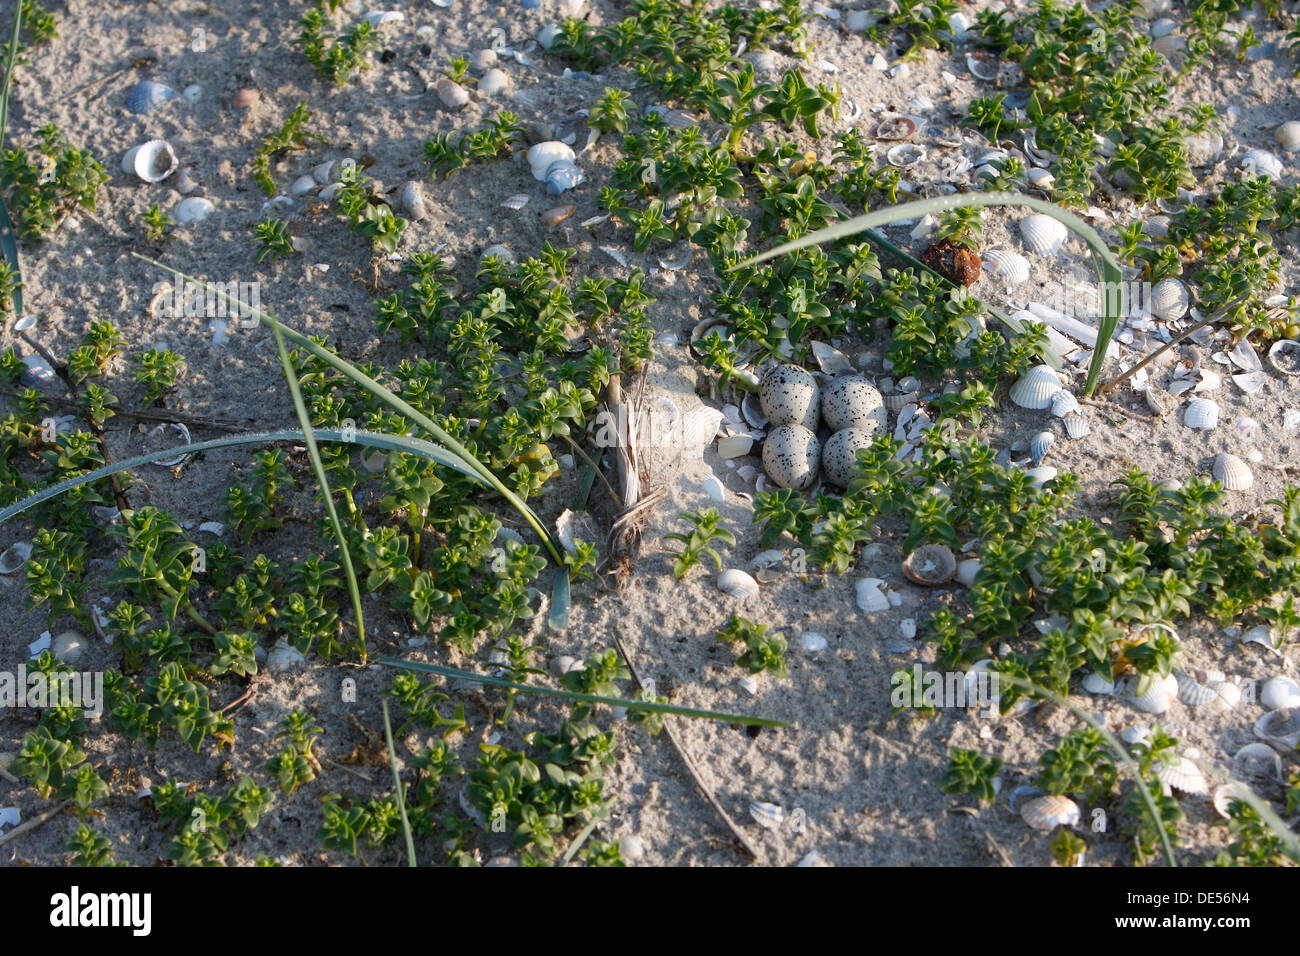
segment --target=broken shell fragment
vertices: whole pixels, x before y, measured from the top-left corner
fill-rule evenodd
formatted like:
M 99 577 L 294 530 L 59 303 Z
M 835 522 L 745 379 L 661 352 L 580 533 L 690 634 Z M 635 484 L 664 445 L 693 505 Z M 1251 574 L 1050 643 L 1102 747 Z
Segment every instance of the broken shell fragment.
M 423 220 L 427 218 L 428 213 L 422 190 L 421 184 L 417 181 L 409 181 L 402 187 L 399 198 L 402 208 L 415 220 Z
M 747 600 L 757 595 L 759 591 L 759 583 L 745 571 L 737 569 L 726 569 L 720 573 L 717 582 L 720 590 L 743 601 Z
M 1051 412 L 1053 416 L 1063 418 L 1079 412 L 1080 408 L 1078 401 L 1068 389 L 1062 388 L 1052 396 L 1051 405 Z
M 1063 795 L 1049 794 L 1029 800 L 1019 810 L 1022 817 L 1028 825 L 1037 830 L 1049 831 L 1058 826 L 1074 826 L 1078 824 L 1081 816 L 1079 807 L 1069 798 Z
M 1278 180 L 1283 175 L 1284 165 L 1280 159 L 1269 151 L 1260 149 L 1251 149 L 1242 155 L 1240 163 L 1241 169 L 1251 175 L 1262 176 L 1274 181 Z
M 32 549 L 30 544 L 26 542 L 16 542 L 0 553 L 0 574 L 5 575 L 13 574 L 23 568 L 30 556 Z
M 749 804 L 749 812 L 752 818 L 761 826 L 766 829 L 779 828 L 786 818 L 785 810 L 780 806 L 770 803 L 756 801 Z
M 1233 775 L 1249 783 L 1256 782 L 1276 782 L 1282 780 L 1282 762 L 1278 753 L 1271 747 L 1263 743 L 1250 743 L 1239 749 L 1232 759 L 1232 771 Z
M 548 195 L 557 196 L 586 182 L 586 174 L 572 161 L 557 161 L 550 166 L 546 172 L 544 180 L 546 184 Z
M 185 225 L 198 223 L 203 221 L 209 217 L 215 209 L 214 203 L 209 199 L 202 197 L 190 197 L 181 201 L 174 210 L 174 215 L 178 223 Z
M 1253 727 L 1256 736 L 1275 746 L 1280 746 L 1289 752 L 1300 746 L 1300 706 L 1285 709 L 1270 711 L 1258 720 Z
M 903 575 L 913 582 L 926 586 L 937 586 L 946 583 L 952 579 L 957 569 L 957 561 L 951 549 L 942 545 L 927 545 L 915 549 L 906 556 L 902 566 Z
M 885 583 L 881 578 L 865 578 L 860 580 L 856 586 L 856 602 L 859 608 L 865 612 L 873 613 L 886 610 L 891 606 L 888 596 L 884 591 Z
M 1253 484 L 1253 476 L 1249 468 L 1243 460 L 1235 455 L 1224 453 L 1215 457 L 1212 469 L 1212 476 L 1223 485 L 1226 490 L 1233 491 L 1239 491 L 1249 489 Z

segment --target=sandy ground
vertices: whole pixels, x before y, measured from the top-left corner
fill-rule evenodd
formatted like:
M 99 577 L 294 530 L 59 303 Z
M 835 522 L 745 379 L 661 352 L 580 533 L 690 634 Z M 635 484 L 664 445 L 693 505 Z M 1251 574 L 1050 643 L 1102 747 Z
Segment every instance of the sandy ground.
M 333 216 L 311 221 L 309 249 L 283 263 L 255 266 L 251 232 L 265 200 L 248 174 L 253 149 L 299 101 L 308 100 L 323 144 L 292 156 L 274 171 L 282 189 L 324 160 L 373 155 L 370 171 L 390 192 L 423 173 L 422 144 L 434 133 L 477 128 L 500 107 L 517 112 L 534 142 L 610 85 L 634 86 L 627 72 L 573 79 L 530 42 L 560 11 L 551 0 L 534 9 L 461 0 L 448 7 L 391 0 L 406 20 L 381 28 L 389 58 L 338 90 L 318 77 L 290 44 L 303 3 L 58 3 L 60 40 L 33 52 L 11 95 L 11 134 L 20 138 L 49 121 L 92 150 L 112 175 L 95 214 L 74 216 L 51 242 L 23 248 L 27 309 L 41 319 L 33 336 L 57 355 L 66 355 L 91 319 L 110 318 L 137 350 L 160 341 L 184 355 L 189 367 L 167 405 L 189 413 L 246 421 L 251 428 L 292 427 L 293 415 L 270 337 L 261 330 L 233 330 L 229 345 L 213 345 L 205 320 L 151 321 L 146 308 L 160 274 L 128 254 L 139 251 L 215 281 L 261 281 L 263 302 L 300 330 L 329 337 L 351 359 L 397 364 L 404 351 L 373 334 L 366 245 Z M 547 660 L 596 653 L 618 633 L 639 671 L 684 704 L 755 712 L 793 724 L 755 734 L 730 725 L 677 721 L 676 728 L 710 788 L 771 864 L 790 865 L 815 851 L 832 864 L 1046 865 L 1048 837 L 1029 830 L 1007 805 L 1007 793 L 1034 777 L 1038 755 L 1076 723 L 1068 713 L 1044 706 L 1020 717 L 989 720 L 948 712 L 923 722 L 889 715 L 889 675 L 931 655 L 922 645 L 901 654 L 887 649 L 904 617 L 918 620 L 960 597 L 960 587 L 924 591 L 902 581 L 898 529 L 882 526 L 851 572 L 836 579 L 785 571 L 743 606 L 717 591 L 714 574 L 697 570 L 680 583 L 669 572 L 678 512 L 713 505 L 701 482 L 713 472 L 728 488 L 720 509 L 741 541 L 725 555 L 728 567 L 744 567 L 760 549 L 751 517 L 753 486 L 710 447 L 702 460 L 666 461 L 655 477 L 668 491 L 647 529 L 642 557 L 622 595 L 577 587 L 570 629 L 546 637 Z M 522 258 L 548 241 L 577 247 L 579 273 L 620 276 L 644 267 L 657 300 L 649 311 L 661 336 L 648 384 L 684 412 L 702 400 L 720 407 L 683 343 L 708 303 L 712 280 L 703 255 L 679 272 L 658 266 L 659 253 L 632 254 L 629 233 L 610 222 L 583 228 L 618 149 L 607 136 L 579 157 L 590 181 L 570 194 L 578 213 L 553 229 L 537 216 L 552 205 L 518 155 L 423 185 L 432 215 L 408 228 L 401 251 L 442 248 L 467 280 L 486 246 L 502 242 Z M 1297 474 L 1299 433 L 1283 429 L 1284 410 L 1300 406 L 1295 380 L 1272 376 L 1262 392 L 1246 396 L 1224 377 L 1220 428 L 1207 435 L 1183 427 L 1180 411 L 1152 420 L 1140 395 L 1124 392 L 1111 405 L 1087 407 L 1093 433 L 1070 443 L 1046 412 L 1027 412 L 1005 402 L 982 433 L 1000 448 L 1050 427 L 1059 435 L 1049 463 L 1082 477 L 1085 507 L 1095 507 L 1114 478 L 1136 463 L 1163 479 L 1205 473 L 1215 452 L 1261 450 L 1254 487 L 1229 499 L 1234 514 L 1258 509 Z M 323 755 L 340 762 L 377 728 L 384 671 L 313 662 L 285 675 L 256 677 L 254 702 L 237 712 L 234 753 L 196 756 L 169 735 L 152 751 L 96 726 L 86 738 L 92 759 L 112 768 L 111 793 L 95 826 L 112 838 L 120 858 L 149 864 L 165 852 L 166 840 L 134 793 L 164 778 L 195 782 L 206 791 L 260 768 L 272 752 L 267 735 L 287 709 L 309 706 L 324 726 Z M 619 760 L 608 777 L 616 814 L 601 834 L 641 836 L 650 865 L 744 864 L 666 741 L 624 726 Z M 872 66 L 880 47 L 830 21 L 815 20 L 812 74 L 840 83 L 847 108 L 828 134 L 855 124 L 868 131 L 883 111 L 918 113 L 949 133 L 980 89 L 958 55 L 932 53 L 892 74 Z M 1227 122 L 1226 149 L 1215 166 L 1197 170 L 1201 189 L 1232 179 L 1245 147 L 1271 147 L 1275 124 L 1300 115 L 1285 51 L 1194 75 L 1179 89 L 1180 99 L 1213 103 Z M 262 852 L 295 864 L 352 862 L 314 839 L 322 793 L 386 793 L 387 769 L 360 766 L 372 785 L 328 762 L 322 779 L 283 799 L 228 858 L 243 863 Z M 175 179 L 146 186 L 118 169 L 127 148 L 152 137 L 168 139 L 216 213 L 157 248 L 143 241 L 134 223 L 152 202 L 170 211 L 181 199 Z M 211 453 L 179 470 L 145 469 L 130 493 L 130 502 L 166 508 L 188 523 L 220 518 L 223 490 L 241 478 L 245 454 Z M 790 640 L 788 678 L 762 677 L 754 695 L 741 687 L 732 654 L 711 636 L 734 610 L 782 630 Z M 477 93 L 459 113 L 443 108 L 431 89 L 441 67 L 500 41 L 498 31 L 533 64 L 502 61 L 513 86 L 495 100 Z M 1279 658 L 1205 623 L 1184 629 L 1187 665 L 1219 668 L 1241 681 L 1295 672 L 1295 645 Z M 1258 704 L 1211 716 L 1179 704 L 1164 723 L 1217 764 L 1249 740 Z M 944 795 L 937 786 L 952 745 L 1003 757 L 1002 795 L 992 807 Z M 1042 299 L 1052 284 L 1091 282 L 1083 248 L 1073 242 L 1059 259 L 1035 262 L 1031 280 L 1011 290 L 987 274 L 972 291 L 1004 308 Z M 23 611 L 20 581 L 0 579 L 0 659 L 17 663 L 44 626 L 42 613 Z M 65 815 L 4 848 L 5 863 L 57 864 L 77 820 Z M 1209 801 L 1188 798 L 1182 834 L 1191 861 L 1210 857 L 1225 839 Z M 482 666 L 453 654 L 410 649 L 403 623 L 368 601 L 373 650 Z M 313 549 L 311 498 L 300 491 L 292 506 L 304 521 L 262 546 L 285 567 Z M 130 86 L 143 78 L 200 91 L 139 117 L 123 107 Z M 864 575 L 885 578 L 901 594 L 902 606 L 868 617 L 854 606 L 854 584 Z M 945 148 L 930 140 L 930 156 L 905 175 L 922 183 L 942 180 L 945 160 L 979 155 L 977 147 Z M 755 799 L 802 811 L 803 826 L 762 830 L 746 811 Z M 1122 701 L 1078 695 L 1113 730 L 1149 720 Z M 1121 833 L 1090 834 L 1090 863 L 1124 863 L 1131 857 Z M 984 248 L 1018 248 L 1014 212 L 987 214 Z M 883 376 L 882 341 L 837 343 L 873 376 Z M 0 805 L 15 805 L 27 820 L 46 807 L 29 789 L 0 782 Z M 0 750 L 14 750 L 36 718 L 23 712 L 0 719 Z M 506 739 L 555 722 L 558 710 L 544 705 L 526 707 Z M 140 432 L 114 419 L 109 448 L 119 459 L 139 448 Z M 541 498 L 539 511 L 553 516 L 572 498 L 571 473 Z M 471 704 L 463 760 L 489 730 L 487 713 Z M 1100 226 L 1116 229 L 1141 214 L 1130 202 L 1101 208 Z M 596 25 L 622 17 L 621 4 L 597 1 L 582 8 Z M 236 89 L 258 88 L 262 101 L 246 113 L 230 106 Z M 120 367 L 110 384 L 126 405 L 140 394 Z M 112 649 L 97 644 L 80 666 L 114 666 Z M 798 639 L 811 630 L 828 638 L 827 650 L 810 656 Z M 358 703 L 340 703 L 337 687 L 346 676 L 358 680 Z M 1246 414 L 1261 424 L 1250 443 L 1231 424 Z M 1295 291 L 1295 270 L 1283 236 L 1284 291 Z M 521 211 L 501 207 L 503 198 L 523 191 L 532 199 Z M 484 860 L 506 849 L 486 833 L 479 844 Z M 381 284 L 396 285 L 397 263 L 382 264 Z M 218 682 L 214 701 L 234 699 L 235 685 Z M 397 855 L 365 850 L 368 863 L 394 863 Z M 919 248 L 904 225 L 890 230 L 896 241 Z M 15 522 L 2 539 L 28 537 L 32 529 Z M 309 487 L 305 458 L 295 457 L 295 474 Z M 617 264 L 601 247 L 620 249 L 628 265 Z M 647 90 L 636 89 L 639 107 L 655 101 Z

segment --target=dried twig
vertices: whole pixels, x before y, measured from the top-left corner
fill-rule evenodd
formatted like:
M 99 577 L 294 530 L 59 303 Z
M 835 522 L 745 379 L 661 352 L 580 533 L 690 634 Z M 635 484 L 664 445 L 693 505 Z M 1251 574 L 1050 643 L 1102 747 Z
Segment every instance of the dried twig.
M 8 832 L 0 836 L 0 846 L 30 831 L 38 828 L 74 804 L 74 800 L 67 800 L 36 817 L 14 828 Z

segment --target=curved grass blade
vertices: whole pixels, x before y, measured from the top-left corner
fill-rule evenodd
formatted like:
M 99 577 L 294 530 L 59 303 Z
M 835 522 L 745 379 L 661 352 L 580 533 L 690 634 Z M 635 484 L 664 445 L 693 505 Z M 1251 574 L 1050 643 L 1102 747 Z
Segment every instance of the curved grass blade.
M 6 200 L 0 195 L 0 252 L 18 278 L 12 297 L 15 316 L 19 317 L 23 314 L 21 272 L 16 241 L 11 219 Z M 15 2 L 14 20 L 6 58 L 4 83 L 0 95 L 0 149 L 2 149 L 7 133 L 7 111 L 12 77 L 19 45 L 23 8 L 21 0 Z
M 281 430 L 272 432 L 251 433 L 169 448 L 123 460 L 59 482 L 0 510 L 0 523 L 76 487 L 143 465 L 176 457 L 178 452 L 191 453 L 222 448 L 290 441 L 303 441 L 305 436 L 302 430 Z M 319 439 L 416 454 L 460 471 L 460 462 L 445 449 L 426 441 L 405 436 L 348 429 L 316 429 L 315 434 Z M 481 476 L 462 471 L 468 477 L 481 483 Z
M 983 193 L 965 193 L 908 202 L 866 214 L 826 227 L 737 263 L 732 269 L 756 264 L 789 252 L 852 235 L 897 221 L 950 211 L 954 209 L 1004 205 L 1025 206 L 1056 219 L 1082 238 L 1091 250 L 1099 281 L 1103 313 L 1098 333 L 1098 340 L 1089 369 L 1084 391 L 1085 396 L 1092 396 L 1105 360 L 1107 348 L 1116 331 L 1123 308 L 1123 278 L 1118 262 L 1105 242 L 1093 228 L 1072 213 L 1050 202 L 1012 192 L 994 191 Z
M 282 336 L 278 328 L 274 328 L 278 354 L 296 413 L 303 430 L 304 440 L 311 463 L 335 537 L 336 546 L 345 574 L 355 617 L 361 661 L 365 662 L 366 654 L 365 629 L 360 590 L 355 571 L 325 469 L 321 459 L 309 415 L 302 398 L 295 373 Z
M 387 699 L 381 700 L 387 751 L 393 776 L 394 790 L 397 802 L 407 850 L 408 865 L 413 868 L 418 867 L 412 833 L 406 809 L 405 796 L 401 783 L 396 764 L 396 758 Z
M 548 552 L 557 564 L 563 565 L 562 549 L 556 537 L 548 531 L 533 510 L 452 436 L 432 420 L 395 394 L 348 363 L 295 330 L 281 323 L 271 315 L 234 298 L 209 283 L 204 282 L 147 257 L 133 252 L 133 256 L 183 280 L 203 287 L 207 292 L 239 310 L 240 314 L 251 316 L 268 328 L 277 328 L 286 338 L 320 358 L 422 428 L 448 449 L 456 454 L 494 490 L 508 501 L 540 537 Z
M 381 656 L 376 659 L 380 665 L 423 672 L 528 694 L 553 697 L 578 702 L 603 704 L 614 707 L 622 707 L 630 711 L 641 711 L 707 719 L 730 723 L 764 727 L 790 727 L 787 723 L 771 719 L 689 708 L 652 702 L 607 697 L 533 685 L 516 683 L 508 680 L 437 665 Z

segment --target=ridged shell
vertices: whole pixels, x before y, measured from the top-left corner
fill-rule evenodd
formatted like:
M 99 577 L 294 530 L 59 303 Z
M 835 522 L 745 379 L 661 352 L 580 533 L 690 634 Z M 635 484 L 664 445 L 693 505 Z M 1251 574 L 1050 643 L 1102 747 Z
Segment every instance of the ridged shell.
M 1255 736 L 1274 744 L 1280 744 L 1288 750 L 1294 750 L 1300 743 L 1300 706 L 1286 709 L 1271 711 L 1259 719 L 1254 726 Z
M 1268 710 L 1275 710 L 1300 707 L 1300 685 L 1286 677 L 1274 677 L 1267 681 L 1262 688 L 1259 699 L 1262 706 Z
M 175 97 L 177 92 L 166 86 L 150 80 L 146 80 L 136 84 L 129 92 L 126 105 L 128 110 L 137 114 L 143 114 Z
M 820 389 L 812 375 L 797 365 L 786 364 L 774 367 L 764 375 L 759 393 L 762 410 L 772 424 L 779 426 L 798 424 L 811 431 L 816 431 L 820 406 Z
M 1216 692 L 1195 680 L 1189 675 L 1179 673 L 1177 677 L 1178 685 L 1178 700 L 1191 707 L 1197 707 L 1215 702 L 1218 698 Z
M 951 549 L 941 545 L 927 545 L 915 549 L 906 556 L 902 568 L 905 577 L 912 582 L 927 586 L 937 586 L 949 582 L 956 572 L 957 566 L 956 558 Z
M 1152 287 L 1151 293 L 1150 310 L 1151 314 L 1165 321 L 1177 320 L 1187 313 L 1190 301 L 1187 287 L 1180 279 L 1170 277 L 1161 280 Z
M 533 177 L 540 182 L 545 182 L 549 170 L 554 163 L 560 161 L 575 162 L 576 155 L 570 146 L 558 141 L 553 140 L 536 144 L 529 149 L 526 155 Z
M 682 451 L 686 458 L 702 458 L 703 451 L 713 440 L 723 419 L 722 411 L 706 406 L 702 406 L 681 416 Z M 677 411 L 674 406 L 672 411 Z
M 15 573 L 24 567 L 32 551 L 31 545 L 26 542 L 16 542 L 0 553 L 0 574 L 6 575 Z
M 822 418 L 831 430 L 837 432 L 843 429 L 857 429 L 868 433 L 878 428 L 883 431 L 887 426 L 887 412 L 884 399 L 879 391 L 863 378 L 846 377 L 835 380 L 821 392 L 820 405 Z
M 1016 252 L 1003 250 L 990 250 L 982 255 L 984 265 L 989 271 L 1006 279 L 1010 284 L 1017 285 L 1028 280 L 1031 269 L 1029 261 L 1023 256 Z
M 1046 456 L 1055 440 L 1055 434 L 1049 431 L 1043 431 L 1034 435 L 1030 441 L 1031 458 L 1035 464 L 1040 463 Z
M 1216 456 L 1213 463 L 1212 472 L 1213 477 L 1223 485 L 1224 489 L 1231 491 L 1239 491 L 1249 489 L 1253 484 L 1253 476 L 1249 468 L 1242 459 L 1232 454 L 1224 453 Z
M 1009 396 L 1014 403 L 1023 408 L 1034 410 L 1042 410 L 1050 407 L 1056 393 L 1061 390 L 1061 383 L 1055 372 L 1049 366 L 1039 365 L 1032 368 L 1011 387 Z
M 1215 400 L 1197 397 L 1189 400 L 1184 412 L 1184 425 L 1190 428 L 1209 431 L 1217 425 L 1219 414 L 1219 407 Z
M 778 805 L 754 800 L 749 806 L 749 812 L 751 816 L 758 824 L 766 829 L 774 829 L 780 827 L 784 822 L 786 818 L 784 809 Z
M 753 577 L 743 570 L 735 569 L 726 569 L 720 573 L 717 582 L 720 590 L 743 601 L 751 598 L 757 595 L 759 591 L 759 584 Z
M 1062 388 L 1053 395 L 1051 401 L 1051 412 L 1053 416 L 1062 418 L 1080 412 L 1080 406 L 1075 396 L 1068 389 Z
M 1037 830 L 1049 831 L 1058 826 L 1075 826 L 1080 822 L 1081 814 L 1078 805 L 1071 799 L 1063 795 L 1049 794 L 1029 800 L 1019 810 L 1022 817 L 1028 825 Z
M 852 477 L 853 470 L 858 450 L 870 448 L 872 441 L 871 431 L 855 428 L 844 428 L 834 433 L 825 443 L 822 450 L 822 466 L 826 479 L 840 488 L 847 487 Z
M 528 204 L 530 197 L 525 194 L 514 194 L 502 201 L 500 205 L 513 210 L 519 210 L 523 208 Z
M 856 586 L 856 602 L 858 607 L 865 612 L 872 613 L 887 610 L 891 605 L 887 595 L 884 590 L 885 582 L 878 578 L 865 578 L 860 580 Z
M 1144 712 L 1159 715 L 1168 711 L 1177 697 L 1178 685 L 1176 678 L 1171 675 L 1167 677 L 1156 676 L 1149 681 L 1149 686 L 1140 694 L 1135 694 L 1143 680 L 1134 681 L 1129 697 L 1136 708 Z
M 763 443 L 762 458 L 766 474 L 778 485 L 797 490 L 806 490 L 816 484 L 820 459 L 820 444 L 815 434 L 809 429 L 797 424 L 780 425 L 768 433 Z
M 1294 121 L 1283 122 L 1275 131 L 1275 138 L 1285 151 L 1292 152 L 1300 149 L 1300 122 Z
M 1201 796 L 1208 795 L 1209 787 L 1207 779 L 1197 764 L 1184 756 L 1172 755 L 1156 764 L 1155 772 L 1157 777 L 1165 787 L 1188 794 Z
M 1092 431 L 1089 422 L 1081 415 L 1075 414 L 1066 416 L 1063 421 L 1067 436 L 1072 439 L 1079 439 L 1086 436 Z
M 1038 255 L 1054 255 L 1060 250 L 1068 235 L 1068 228 L 1053 217 L 1043 214 L 1035 214 L 1020 220 L 1020 231 L 1026 247 L 1031 252 Z

